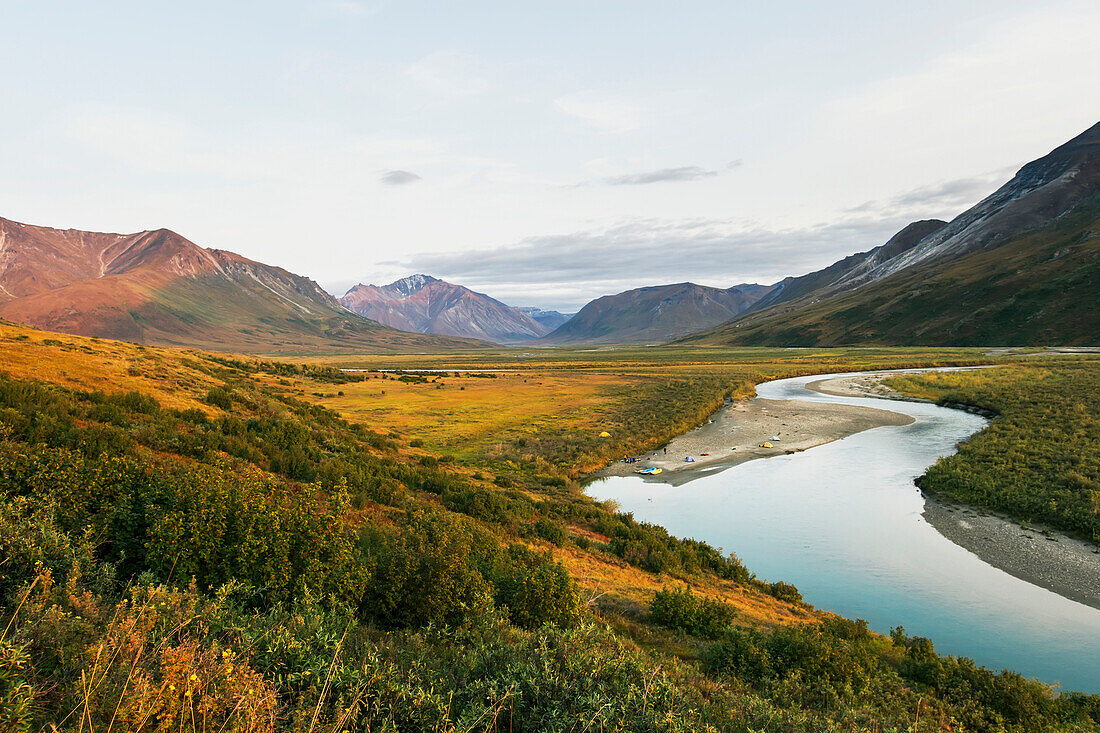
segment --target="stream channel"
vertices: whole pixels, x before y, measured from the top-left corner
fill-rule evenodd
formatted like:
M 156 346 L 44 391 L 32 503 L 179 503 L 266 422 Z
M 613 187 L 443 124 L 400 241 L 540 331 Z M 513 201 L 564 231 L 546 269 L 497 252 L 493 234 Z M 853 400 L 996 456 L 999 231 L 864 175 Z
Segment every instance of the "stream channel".
M 938 653 L 966 656 L 989 668 L 1013 670 L 1066 689 L 1100 693 L 1100 611 L 1009 575 L 945 538 L 922 517 L 924 498 L 913 482 L 931 465 L 989 422 L 983 417 L 926 403 L 825 395 L 806 388 L 809 383 L 842 375 L 830 374 L 779 380 L 757 385 L 757 395 L 769 399 L 838 403 L 885 409 L 910 415 L 916 422 L 903 426 L 878 427 L 801 452 L 745 462 L 675 487 L 631 477 L 608 477 L 588 485 L 586 492 L 597 499 L 612 499 L 639 520 L 661 525 L 677 536 L 702 540 L 736 554 L 752 572 L 769 581 L 782 580 L 796 584 L 807 602 L 850 618 L 866 619 L 873 630 L 884 633 L 900 623 L 908 634 L 932 638 Z

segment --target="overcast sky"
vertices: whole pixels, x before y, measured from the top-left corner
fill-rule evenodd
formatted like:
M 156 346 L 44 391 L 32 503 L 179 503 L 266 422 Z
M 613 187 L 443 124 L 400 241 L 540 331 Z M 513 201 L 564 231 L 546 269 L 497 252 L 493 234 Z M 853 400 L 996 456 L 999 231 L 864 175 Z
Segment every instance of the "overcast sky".
M 357 281 L 380 284 L 417 271 L 455 281 L 514 304 L 574 310 L 592 297 L 644 285 L 688 280 L 718 286 L 798 275 L 878 244 L 911 219 L 952 217 L 1002 184 L 1015 170 L 1100 120 L 1100 3 L 942 0 L 902 3 L 862 0 L 768 3 L 619 0 L 498 1 L 324 0 L 211 2 L 0 0 L 0 216 L 39 225 L 126 232 L 167 226 L 201 245 L 226 249 L 309 276 L 339 295 Z

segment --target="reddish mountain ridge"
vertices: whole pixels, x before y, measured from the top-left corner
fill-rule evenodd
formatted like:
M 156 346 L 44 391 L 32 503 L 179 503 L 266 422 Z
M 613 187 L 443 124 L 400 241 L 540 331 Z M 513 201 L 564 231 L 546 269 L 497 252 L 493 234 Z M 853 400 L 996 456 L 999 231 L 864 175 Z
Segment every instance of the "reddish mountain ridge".
M 33 226 L 0 218 L 0 317 L 48 330 L 165 345 L 186 345 L 260 352 L 331 350 L 363 350 L 478 346 L 475 342 L 440 339 L 402 333 L 349 312 L 312 280 L 226 251 L 202 248 L 167 228 L 130 234 L 101 233 Z
M 410 331 L 476 338 L 502 343 L 517 343 L 534 339 L 544 335 L 552 329 L 519 308 L 509 306 L 482 293 L 419 273 L 383 286 L 358 284 L 340 298 L 340 303 L 355 313 L 395 328 Z

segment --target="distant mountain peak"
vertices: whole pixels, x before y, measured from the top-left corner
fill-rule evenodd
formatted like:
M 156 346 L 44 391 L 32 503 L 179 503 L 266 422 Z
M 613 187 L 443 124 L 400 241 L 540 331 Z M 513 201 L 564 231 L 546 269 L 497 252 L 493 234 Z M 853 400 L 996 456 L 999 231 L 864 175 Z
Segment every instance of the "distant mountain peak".
M 534 339 L 546 334 L 564 320 L 537 318 L 481 293 L 425 274 L 415 274 L 382 286 L 360 284 L 352 288 L 340 299 L 340 303 L 351 311 L 395 328 L 413 332 L 477 338 L 502 343 L 515 343 Z
M 437 278 L 424 274 L 414 274 L 398 280 L 384 287 L 388 288 L 408 296 L 417 292 L 433 283 L 444 282 Z

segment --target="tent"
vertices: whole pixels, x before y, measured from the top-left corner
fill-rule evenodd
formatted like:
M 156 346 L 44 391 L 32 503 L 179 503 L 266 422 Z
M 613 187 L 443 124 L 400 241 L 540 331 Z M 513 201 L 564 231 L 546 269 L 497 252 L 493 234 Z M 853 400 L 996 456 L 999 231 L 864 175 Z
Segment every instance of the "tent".
M 612 437 L 611 433 L 607 432 L 608 431 L 604 431 L 599 434 L 600 439 L 601 438 L 608 438 Z

